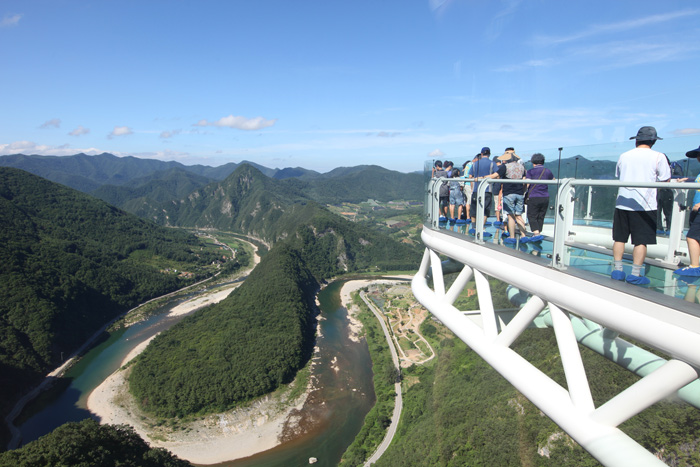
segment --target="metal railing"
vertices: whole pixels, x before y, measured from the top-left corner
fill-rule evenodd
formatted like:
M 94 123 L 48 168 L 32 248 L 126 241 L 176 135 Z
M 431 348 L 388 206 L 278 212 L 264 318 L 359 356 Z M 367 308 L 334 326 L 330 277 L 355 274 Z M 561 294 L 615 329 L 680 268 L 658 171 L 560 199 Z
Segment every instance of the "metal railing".
M 524 184 L 558 186 L 554 204 L 554 223 L 550 238 L 553 246 L 551 255 L 552 267 L 563 269 L 569 267 L 569 249 L 578 239 L 576 230 L 581 228 L 574 226 L 576 203 L 579 199 L 575 196 L 576 187 L 598 187 L 663 188 L 674 190 L 675 194 L 671 227 L 668 236 L 660 246 L 650 246 L 648 256 L 656 260 L 659 265 L 670 268 L 679 264 L 688 255 L 682 236 L 686 213 L 685 207 L 688 190 L 700 189 L 700 183 L 685 183 L 669 182 L 641 183 L 623 182 L 615 180 L 583 180 L 579 179 L 537 180 L 532 179 L 514 180 L 489 179 L 478 181 L 479 185 L 472 195 L 476 197 L 477 212 L 473 226 L 475 242 L 484 244 L 485 220 L 484 206 L 487 187 L 494 184 Z M 440 208 L 439 203 L 439 188 L 444 183 L 456 182 L 461 185 L 474 182 L 474 179 L 432 178 L 428 184 L 425 211 L 425 224 L 434 229 L 439 229 Z M 593 245 L 611 251 L 612 245 L 611 227 L 597 226 L 600 231 L 595 237 L 595 241 L 579 241 L 588 245 Z M 589 188 L 585 219 L 592 220 L 592 190 Z M 633 245 L 628 245 L 626 251 L 631 251 Z M 608 241 L 603 240 L 603 235 L 607 235 Z

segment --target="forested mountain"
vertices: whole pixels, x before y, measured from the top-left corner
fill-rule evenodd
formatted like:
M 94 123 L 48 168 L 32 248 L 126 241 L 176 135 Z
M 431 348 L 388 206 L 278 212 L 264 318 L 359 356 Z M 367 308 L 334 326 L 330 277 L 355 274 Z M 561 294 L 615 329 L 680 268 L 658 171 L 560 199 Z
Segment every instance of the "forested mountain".
M 121 312 L 148 299 L 179 288 L 209 273 L 205 269 L 221 254 L 205 249 L 196 237 L 183 231 L 165 228 L 124 212 L 90 196 L 17 169 L 0 167 L 0 284 L 0 412 L 3 416 L 17 395 L 31 386 L 50 368 L 60 363 L 62 352 L 66 357 L 104 324 Z M 164 264 L 195 273 L 194 277 L 186 279 L 161 271 Z
M 242 285 L 225 300 L 193 315 L 157 337 L 138 358 L 129 381 L 130 389 L 145 410 L 161 416 L 177 416 L 226 410 L 238 403 L 275 390 L 280 384 L 290 382 L 311 355 L 314 343 L 314 298 L 318 285 L 299 252 L 285 245 L 278 245 L 265 256 Z
M 394 200 L 422 200 L 424 195 L 423 178 L 421 174 L 413 173 L 406 174 L 388 170 L 378 166 L 358 166 L 351 168 L 340 168 L 311 180 L 305 180 L 292 178 L 283 180 L 282 184 L 302 195 L 323 204 L 338 204 L 344 202 L 357 203 L 372 199 L 386 202 Z
M 138 158 L 130 156 L 124 157 L 118 157 L 108 153 L 92 156 L 83 153 L 71 156 L 46 156 L 17 154 L 5 156 L 0 156 L 0 166 L 18 168 L 55 182 L 63 184 L 83 192 L 91 192 L 103 185 L 112 185 L 121 186 L 134 179 L 150 175 L 156 172 L 165 171 L 175 168 L 179 168 L 194 174 L 216 180 L 222 180 L 232 173 L 239 164 L 235 163 L 229 163 L 219 167 L 214 167 L 199 165 L 187 166 L 177 162 Z M 271 177 L 278 169 L 270 169 L 251 162 L 247 162 Z
M 162 467 L 183 467 L 192 466 L 189 462 L 179 459 L 163 448 L 150 448 L 148 444 L 138 436 L 130 426 L 101 425 L 92 419 L 87 419 L 78 423 L 74 422 L 68 423 L 58 428 L 51 433 L 18 449 L 0 454 L 0 467 L 34 467 L 79 466 L 101 467 L 114 466 Z
M 103 185 L 89 193 L 111 204 L 138 215 L 142 204 L 150 202 L 164 202 L 185 197 L 194 191 L 214 181 L 213 179 L 189 172 L 182 168 L 173 168 L 168 170 L 156 172 L 147 176 L 134 179 L 120 186 L 114 185 Z

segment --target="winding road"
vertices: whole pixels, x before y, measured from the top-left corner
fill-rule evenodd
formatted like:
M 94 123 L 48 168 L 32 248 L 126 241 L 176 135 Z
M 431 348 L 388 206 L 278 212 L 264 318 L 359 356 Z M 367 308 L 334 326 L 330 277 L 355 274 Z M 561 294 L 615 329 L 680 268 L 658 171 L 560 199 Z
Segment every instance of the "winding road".
M 402 409 L 402 390 L 400 382 L 395 382 L 395 389 L 396 393 L 395 404 L 390 425 L 382 442 L 377 449 L 364 465 L 366 467 L 370 466 L 378 460 L 384 453 L 392 441 L 397 429 Z M 393 343 L 392 334 L 387 327 L 382 315 L 373 303 L 367 297 L 364 291 L 360 291 L 360 296 L 364 302 L 373 313 L 379 321 L 381 325 L 390 348 L 392 359 L 397 370 L 400 371 L 400 365 L 398 355 L 395 347 Z

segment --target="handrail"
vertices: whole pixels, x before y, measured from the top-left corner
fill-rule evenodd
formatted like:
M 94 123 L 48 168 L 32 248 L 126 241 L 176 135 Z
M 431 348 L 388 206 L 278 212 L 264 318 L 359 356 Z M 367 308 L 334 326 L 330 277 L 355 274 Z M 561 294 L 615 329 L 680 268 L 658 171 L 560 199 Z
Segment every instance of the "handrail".
M 566 178 L 555 180 L 527 179 L 516 180 L 502 179 L 450 178 L 441 177 L 431 179 L 428 189 L 431 206 L 426 206 L 426 222 L 432 229 L 437 229 L 440 216 L 439 209 L 439 188 L 442 183 L 456 182 L 461 185 L 478 182 L 479 186 L 472 196 L 476 196 L 477 212 L 471 216 L 477 220 L 473 226 L 476 243 L 484 244 L 484 201 L 487 187 L 493 184 L 510 184 L 555 185 L 559 187 L 556 194 L 553 239 L 552 266 L 559 269 L 567 269 L 568 263 L 567 246 L 574 242 L 573 231 L 575 192 L 576 187 L 581 186 L 627 187 L 634 188 L 667 188 L 675 191 L 674 202 L 675 207 L 665 251 L 660 247 L 655 250 L 660 259 L 660 266 L 673 267 L 679 263 L 683 255 L 682 248 L 682 233 L 685 220 L 685 212 L 683 208 L 688 190 L 700 190 L 700 183 L 690 182 L 625 182 L 617 180 L 577 179 Z M 587 212 L 590 220 L 590 190 L 589 196 Z

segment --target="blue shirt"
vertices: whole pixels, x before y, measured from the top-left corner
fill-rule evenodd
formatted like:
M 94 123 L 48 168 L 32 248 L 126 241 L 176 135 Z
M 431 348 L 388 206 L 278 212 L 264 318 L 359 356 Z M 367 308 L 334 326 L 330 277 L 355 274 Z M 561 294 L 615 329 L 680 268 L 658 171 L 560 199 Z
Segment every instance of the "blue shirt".
M 496 172 L 497 168 L 496 164 L 487 157 L 483 157 L 478 160 L 474 162 L 469 172 L 472 177 L 477 178 L 484 177 L 493 173 Z M 474 193 L 476 193 L 479 186 L 480 182 L 475 182 Z M 491 187 L 489 186 L 486 190 L 486 192 L 491 192 Z

